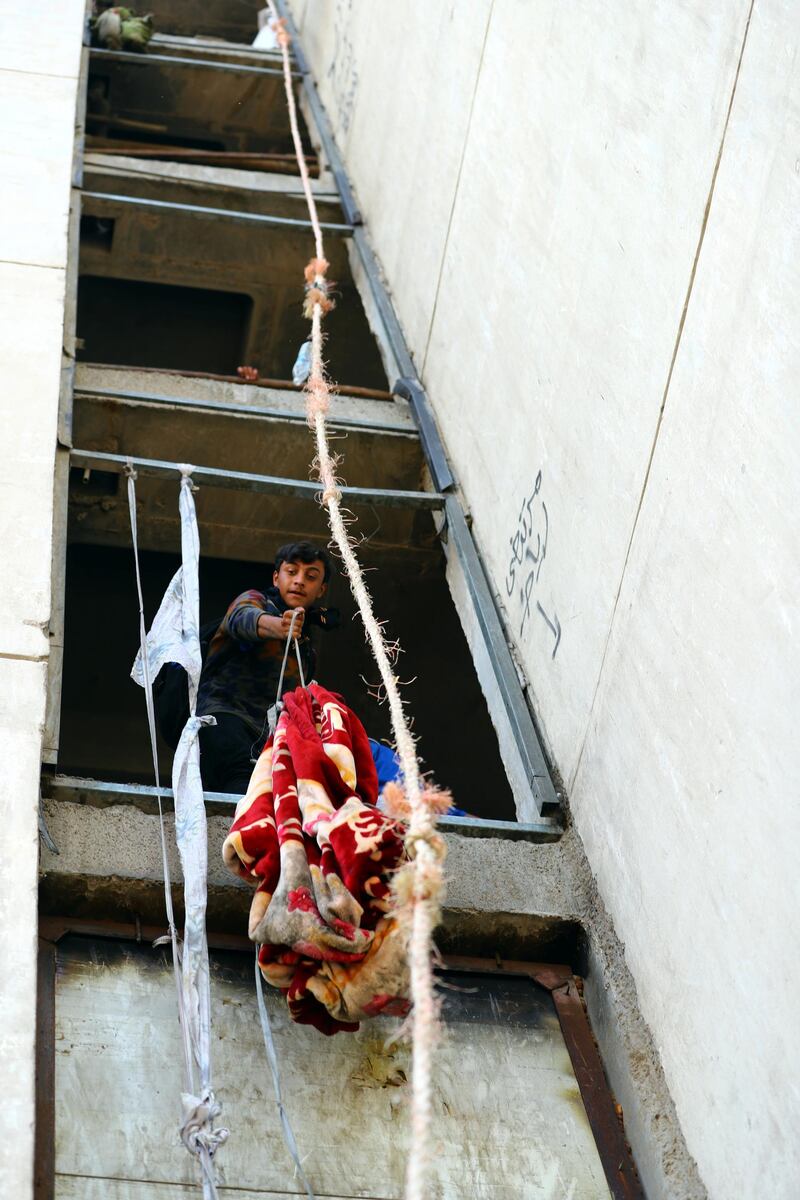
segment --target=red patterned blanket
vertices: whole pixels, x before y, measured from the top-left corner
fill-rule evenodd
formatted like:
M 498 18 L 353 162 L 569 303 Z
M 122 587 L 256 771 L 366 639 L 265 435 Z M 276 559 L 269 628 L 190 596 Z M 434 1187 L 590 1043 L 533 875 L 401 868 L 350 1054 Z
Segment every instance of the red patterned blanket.
M 338 696 L 314 684 L 287 694 L 274 736 L 266 743 L 222 850 L 227 867 L 257 888 L 250 910 L 249 937 L 260 945 L 259 961 L 264 979 L 284 992 L 294 1021 L 311 1024 L 327 1034 L 356 1029 L 361 1018 L 387 1013 L 402 1015 L 407 1009 L 408 978 L 404 940 L 389 911 L 391 876 L 404 859 L 402 827 L 377 809 L 377 776 L 366 732 L 357 717 Z

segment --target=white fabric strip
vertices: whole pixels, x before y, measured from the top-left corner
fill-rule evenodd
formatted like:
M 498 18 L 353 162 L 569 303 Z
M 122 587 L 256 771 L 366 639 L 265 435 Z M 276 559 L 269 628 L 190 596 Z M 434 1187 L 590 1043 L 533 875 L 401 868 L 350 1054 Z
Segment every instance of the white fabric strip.
M 213 716 L 196 717 L 196 704 L 202 661 L 199 638 L 199 538 L 189 465 L 181 465 L 180 503 L 182 566 L 170 582 L 149 634 L 145 634 L 145 627 L 138 556 L 134 471 L 128 470 L 128 492 L 139 601 L 141 645 L 131 675 L 144 688 L 159 805 L 166 901 L 178 988 L 179 1016 L 184 1044 L 186 1085 L 182 1094 L 183 1116 L 180 1133 L 185 1146 L 201 1163 L 204 1200 L 218 1200 L 212 1157 L 228 1136 L 228 1129 L 213 1127 L 221 1109 L 213 1094 L 210 1055 L 210 975 L 205 924 L 207 893 L 207 825 L 200 769 L 198 735 L 203 726 L 215 723 Z M 185 926 L 182 956 L 177 949 L 160 790 L 152 681 L 166 662 L 177 662 L 186 669 L 190 714 L 174 756 L 172 779 L 175 813 L 175 833 L 184 876 Z

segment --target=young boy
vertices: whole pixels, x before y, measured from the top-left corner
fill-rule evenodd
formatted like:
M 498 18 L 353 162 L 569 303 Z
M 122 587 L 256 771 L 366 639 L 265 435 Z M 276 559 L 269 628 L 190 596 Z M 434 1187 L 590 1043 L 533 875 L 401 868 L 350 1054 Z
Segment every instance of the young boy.
M 211 641 L 200 680 L 197 715 L 213 714 L 217 723 L 200 731 L 201 773 L 205 790 L 245 794 L 255 760 L 268 736 L 267 713 L 275 701 L 284 653 L 294 613 L 293 637 L 298 638 L 306 682 L 314 676 L 315 656 L 308 632 L 309 625 L 331 628 L 334 611 L 316 606 L 326 592 L 331 573 L 331 560 L 327 551 L 305 540 L 283 546 L 276 554 L 271 589 L 245 591 L 233 601 Z M 289 648 L 283 690 L 287 692 L 301 683 L 294 647 Z

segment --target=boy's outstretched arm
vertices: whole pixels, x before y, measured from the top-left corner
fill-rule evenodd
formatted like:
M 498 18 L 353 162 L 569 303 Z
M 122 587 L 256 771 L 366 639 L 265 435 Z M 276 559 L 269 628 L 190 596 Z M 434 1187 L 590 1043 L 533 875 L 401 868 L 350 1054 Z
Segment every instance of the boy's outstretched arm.
M 288 637 L 291 629 L 293 637 L 301 637 L 305 615 L 305 611 L 302 607 L 294 609 L 287 609 L 279 618 L 262 611 L 258 619 L 257 626 L 259 638 L 276 638 L 284 640 Z M 292 628 L 292 618 L 294 614 L 294 625 Z

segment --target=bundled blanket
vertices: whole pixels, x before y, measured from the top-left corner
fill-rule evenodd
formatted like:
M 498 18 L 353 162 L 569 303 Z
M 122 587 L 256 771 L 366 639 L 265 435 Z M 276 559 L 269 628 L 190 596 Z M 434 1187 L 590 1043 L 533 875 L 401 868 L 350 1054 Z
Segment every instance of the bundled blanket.
M 401 826 L 376 808 L 377 774 L 365 729 L 341 698 L 315 684 L 287 693 L 274 736 L 266 743 L 222 850 L 227 867 L 257 888 L 250 910 L 249 937 L 260 945 L 259 962 L 265 980 L 285 993 L 293 1020 L 314 1025 L 326 1034 L 357 1029 L 360 1018 L 386 1013 L 401 1015 L 407 1010 L 408 981 L 404 939 L 389 912 L 391 875 L 404 859 Z

